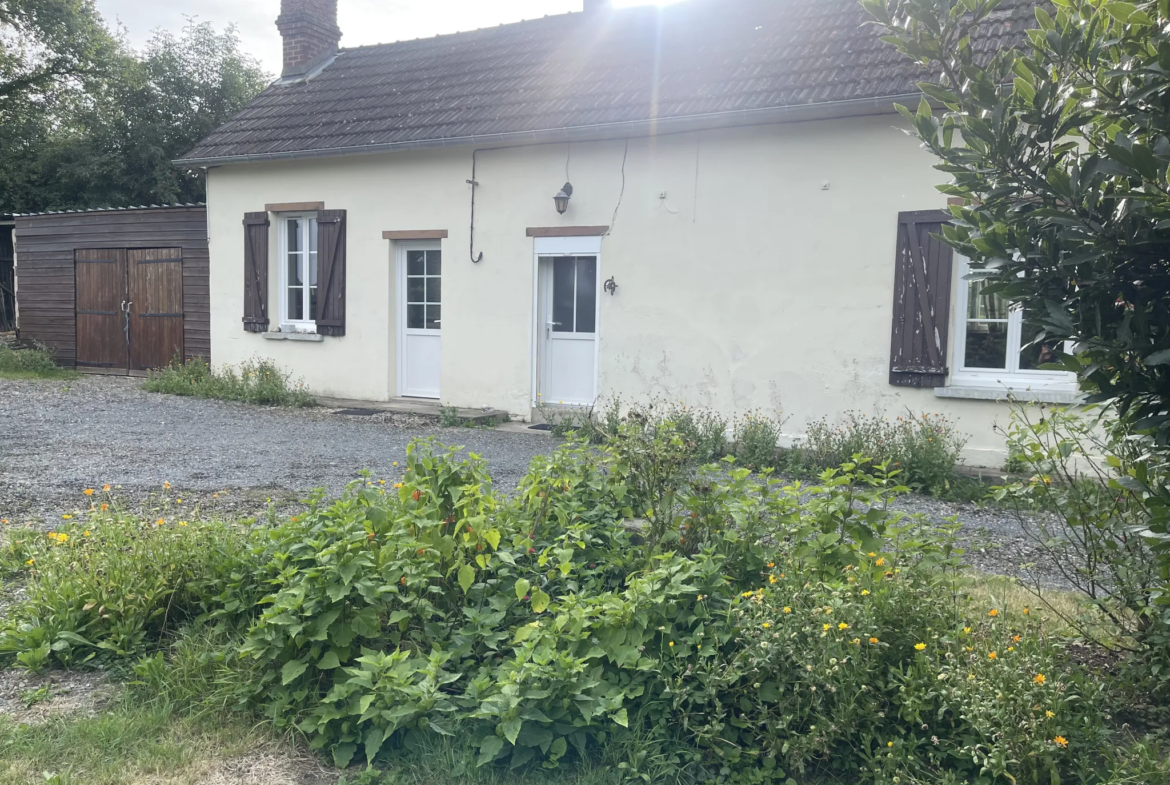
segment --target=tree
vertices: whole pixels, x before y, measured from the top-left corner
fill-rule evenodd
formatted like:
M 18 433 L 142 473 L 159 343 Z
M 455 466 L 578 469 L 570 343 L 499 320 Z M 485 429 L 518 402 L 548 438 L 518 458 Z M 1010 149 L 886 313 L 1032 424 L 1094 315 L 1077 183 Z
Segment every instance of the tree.
M 92 77 L 84 86 L 65 81 L 45 93 L 13 95 L 9 103 L 0 105 L 0 212 L 121 206 L 202 201 L 206 189 L 200 173 L 178 170 L 170 162 L 186 153 L 201 139 L 237 112 L 265 86 L 268 78 L 255 59 L 240 51 L 238 37 L 233 27 L 219 34 L 210 23 L 189 22 L 180 36 L 158 31 L 140 54 L 119 43 L 117 50 L 105 54 L 100 78 Z
M 85 81 L 104 77 L 111 55 L 116 54 L 119 45 L 105 27 L 91 0 L 0 0 L 0 111 L 5 111 L 10 100 L 51 93 L 68 80 Z
M 1029 30 L 1025 47 L 984 53 L 978 45 L 980 27 L 993 22 L 1004 0 L 863 0 L 863 5 L 887 33 L 885 39 L 925 68 L 924 98 L 915 112 L 901 109 L 924 145 L 942 160 L 936 167 L 953 179 L 939 190 L 964 200 L 943 238 L 992 281 L 983 292 L 999 294 L 1025 308 L 1025 321 L 1038 331 L 1034 342 L 1075 348 L 1060 354 L 1060 367 L 1077 372 L 1091 400 L 1113 402 L 1128 426 L 1153 434 L 1160 449 L 1170 448 L 1170 191 L 1167 186 L 1170 140 L 1170 0 L 1056 0 L 1035 6 L 1037 29 Z

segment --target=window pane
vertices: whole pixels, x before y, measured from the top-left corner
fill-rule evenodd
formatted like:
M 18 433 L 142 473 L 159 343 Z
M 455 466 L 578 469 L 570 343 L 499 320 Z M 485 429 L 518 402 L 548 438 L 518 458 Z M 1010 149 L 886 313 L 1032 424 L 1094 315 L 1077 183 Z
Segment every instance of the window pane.
M 291 254 L 302 250 L 301 219 L 287 219 L 287 249 Z
M 1004 322 L 968 322 L 967 327 L 964 366 L 970 368 L 983 368 L 1006 369 L 1008 324 Z
M 425 278 L 417 277 L 407 277 L 407 303 L 422 303 L 425 299 Z
M 309 269 L 308 282 L 310 286 L 318 286 L 318 262 L 316 252 L 310 252 L 308 255 L 308 263 Z
M 970 280 L 969 285 L 968 310 L 967 318 L 972 319 L 1007 319 L 1009 311 L 1007 303 L 997 295 L 981 295 L 982 290 L 990 283 L 985 280 Z
M 552 311 L 553 331 L 558 332 L 574 332 L 574 305 L 575 299 L 574 284 L 576 259 L 572 257 L 557 257 L 553 263 L 553 307 Z
M 429 275 L 441 275 L 441 251 L 426 251 L 426 273 Z
M 582 257 L 577 260 L 576 324 L 576 333 L 595 333 L 596 311 L 596 286 L 597 264 L 596 257 Z
M 425 271 L 424 261 L 425 251 L 407 251 L 407 275 L 423 275 Z
M 318 249 L 318 224 L 317 219 L 313 218 L 308 220 L 309 230 L 309 241 L 308 250 L 315 254 Z
M 1038 344 L 1032 343 L 1042 330 L 1039 326 L 1029 324 L 1025 321 L 1022 327 L 1020 362 L 1019 366 L 1021 370 L 1035 370 L 1046 364 L 1052 363 L 1058 360 L 1056 352 L 1057 347 L 1056 343 L 1050 339 Z
M 288 284 L 290 287 L 303 285 L 301 266 L 301 255 L 299 254 L 290 252 L 288 256 Z
M 425 279 L 426 281 L 426 302 L 434 304 L 441 303 L 441 278 L 437 277 L 429 277 Z
M 437 330 L 441 327 L 441 305 L 426 305 L 426 321 L 425 328 Z
M 407 310 L 407 325 L 408 329 L 422 329 L 424 325 L 424 305 L 408 305 Z
M 303 306 L 304 308 L 302 287 L 289 287 L 287 291 L 288 301 L 288 319 L 295 321 L 300 321 L 304 319 Z
M 317 299 L 318 291 L 318 287 L 314 286 L 309 289 L 310 304 L 309 309 L 308 320 L 316 320 L 318 313 Z

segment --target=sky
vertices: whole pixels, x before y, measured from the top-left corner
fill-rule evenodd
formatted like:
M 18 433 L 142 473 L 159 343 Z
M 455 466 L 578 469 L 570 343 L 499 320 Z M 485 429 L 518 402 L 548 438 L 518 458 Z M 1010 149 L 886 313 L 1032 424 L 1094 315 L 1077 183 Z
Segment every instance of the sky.
M 342 46 L 348 47 L 396 41 L 480 28 L 504 23 L 581 10 L 583 0 L 339 0 L 339 25 L 343 33 Z M 219 30 L 233 23 L 237 25 L 243 49 L 259 59 L 266 70 L 275 76 L 281 69 L 281 41 L 274 22 L 280 11 L 280 0 L 96 0 L 96 5 L 112 28 L 117 22 L 124 26 L 132 46 L 141 47 L 155 29 L 163 28 L 177 33 L 183 28 L 186 16 L 195 16 L 199 22 L 211 21 Z M 616 0 L 624 5 L 667 0 Z

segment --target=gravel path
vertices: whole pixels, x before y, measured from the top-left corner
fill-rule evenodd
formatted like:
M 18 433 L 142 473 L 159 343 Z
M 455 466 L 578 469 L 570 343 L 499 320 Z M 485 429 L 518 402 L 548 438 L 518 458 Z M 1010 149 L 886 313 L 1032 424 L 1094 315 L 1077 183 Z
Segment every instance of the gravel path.
M 137 380 L 115 377 L 85 376 L 70 382 L 0 380 L 0 516 L 16 524 L 34 521 L 51 522 L 86 505 L 81 489 L 110 483 L 126 501 L 140 504 L 169 481 L 176 496 L 216 514 L 255 514 L 270 500 L 282 507 L 292 506 L 317 487 L 336 494 L 364 468 L 388 482 L 400 475 L 406 447 L 412 438 L 431 435 L 486 457 L 497 488 L 512 491 L 534 456 L 554 450 L 559 441 L 544 433 L 439 427 L 433 419 L 398 415 L 350 418 L 325 409 L 289 410 L 161 395 L 140 391 Z M 926 497 L 906 497 L 898 506 L 937 521 L 957 514 L 968 542 L 968 561 L 983 571 L 1020 575 L 1018 565 L 1041 560 L 1032 540 L 1013 516 L 1003 510 L 943 502 Z M 1058 583 L 1047 569 L 1045 583 Z

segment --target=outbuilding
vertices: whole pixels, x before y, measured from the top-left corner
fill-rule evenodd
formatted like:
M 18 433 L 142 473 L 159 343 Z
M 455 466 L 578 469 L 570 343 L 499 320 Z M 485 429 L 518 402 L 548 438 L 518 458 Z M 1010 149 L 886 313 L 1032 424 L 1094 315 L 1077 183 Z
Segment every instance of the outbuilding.
M 15 215 L 16 294 L 19 336 L 52 347 L 60 364 L 85 372 L 138 375 L 170 363 L 175 357 L 210 359 L 209 259 L 206 208 L 201 204 Z

